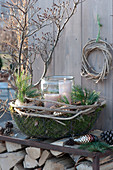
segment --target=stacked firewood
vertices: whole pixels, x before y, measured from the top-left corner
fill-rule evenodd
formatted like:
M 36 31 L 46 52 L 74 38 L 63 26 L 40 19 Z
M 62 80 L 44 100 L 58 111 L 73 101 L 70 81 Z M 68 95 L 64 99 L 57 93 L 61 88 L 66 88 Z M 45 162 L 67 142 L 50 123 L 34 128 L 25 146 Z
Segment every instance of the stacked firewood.
M 92 164 L 93 160 L 91 158 L 70 154 L 71 155 L 57 151 L 49 150 L 34 147 L 26 146 L 20 145 L 22 144 L 13 143 L 5 141 L 1 141 L 0 144 L 0 170 L 22 170 L 26 169 L 33 170 L 57 170 L 55 169 L 62 170 L 92 170 Z M 9 133 L 9 128 L 10 128 L 10 135 L 12 138 L 13 136 L 20 139 L 26 139 L 27 137 L 22 134 L 16 126 L 14 122 L 13 123 L 13 127 L 11 122 L 2 122 L 4 123 L 0 124 L 3 128 L 4 132 L 6 132 L 7 128 Z M 100 169 L 103 170 L 109 170 L 113 169 L 113 156 L 110 155 L 110 156 L 100 159 Z M 66 138 L 55 141 L 49 139 L 42 142 L 46 143 L 50 143 L 54 145 L 61 146 L 66 145 L 67 141 L 69 141 L 69 138 Z M 102 131 L 95 131 L 91 133 L 99 137 Z M 80 145 L 76 145 L 74 144 L 73 146 L 69 146 L 77 149 Z M 3 133 L 3 135 L 9 135 L 7 133 Z M 35 139 L 31 139 L 29 140 L 33 140 Z
M 0 145 L 0 170 L 11 170 L 9 169 L 16 170 L 22 170 L 26 169 L 39 170 L 57 170 L 55 169 L 62 170 L 83 170 L 87 169 L 88 170 L 92 170 L 92 159 L 81 156 L 71 155 L 56 151 L 50 150 L 46 150 L 34 147 L 26 147 L 19 144 L 8 142 L 1 142 Z M 100 169 L 103 170 L 109 170 L 113 168 L 113 156 L 110 155 L 110 156 L 100 159 Z M 63 140 L 60 141 L 62 142 L 57 141 L 52 143 L 53 144 L 62 146 Z M 74 147 L 76 148 L 79 146 L 75 145 Z
M 74 170 L 74 162 L 71 157 L 67 154 L 64 155 L 63 153 L 55 151 L 48 150 L 44 150 L 39 148 L 33 147 L 26 147 L 19 144 L 8 142 L 1 142 L 0 145 L 0 170 L 11 170 L 9 169 L 18 170 L 28 169 L 41 170 L 55 170 L 56 168 L 60 170 L 66 169 L 67 170 Z

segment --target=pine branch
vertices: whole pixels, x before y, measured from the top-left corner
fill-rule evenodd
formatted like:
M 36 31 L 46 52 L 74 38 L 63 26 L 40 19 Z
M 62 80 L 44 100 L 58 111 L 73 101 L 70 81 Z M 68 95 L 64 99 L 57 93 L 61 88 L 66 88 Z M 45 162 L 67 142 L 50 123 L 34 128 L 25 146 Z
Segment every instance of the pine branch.
M 101 94 L 94 91 L 87 90 L 85 87 L 85 89 L 81 89 L 83 88 L 79 86 L 73 86 L 72 93 L 71 92 L 72 101 L 73 103 L 80 102 L 81 102 L 82 105 L 89 105 L 93 104 L 98 101 L 99 97 L 99 94 Z
M 95 152 L 104 152 L 109 149 L 113 149 L 113 147 L 108 144 L 104 142 L 96 141 L 98 142 L 92 142 L 80 145 L 79 149 L 90 150 L 88 151 Z

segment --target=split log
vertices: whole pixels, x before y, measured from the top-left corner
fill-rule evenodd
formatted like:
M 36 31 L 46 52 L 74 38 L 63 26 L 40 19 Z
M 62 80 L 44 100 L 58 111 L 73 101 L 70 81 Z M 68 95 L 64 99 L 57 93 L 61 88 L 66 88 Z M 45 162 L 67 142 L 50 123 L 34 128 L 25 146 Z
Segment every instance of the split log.
M 104 158 L 100 158 L 100 170 L 109 170 L 113 169 L 113 156 L 110 155 L 110 156 Z M 92 170 L 92 161 L 91 157 L 88 161 L 88 158 L 86 158 L 87 160 L 79 162 L 77 166 L 76 167 L 77 170 Z
M 82 156 L 78 155 L 70 154 L 70 156 L 73 160 L 75 163 L 76 166 L 80 160 L 81 161 L 85 158 Z
M 25 155 L 25 158 L 23 162 L 24 168 L 34 168 L 38 166 L 38 164 L 37 160 L 33 159 L 28 155 Z
M 69 139 L 67 138 L 63 138 L 63 139 L 55 141 L 56 142 L 54 142 L 50 144 L 61 146 L 63 146 L 63 143 L 67 140 Z M 65 153 L 62 152 L 51 150 L 50 151 L 52 155 L 58 157 L 56 156 L 61 156 Z
M 38 159 L 41 155 L 41 149 L 40 148 L 32 147 L 27 147 L 26 149 L 26 153 L 33 159 Z
M 100 166 L 100 170 L 113 170 L 113 160 L 109 162 Z
M 20 144 L 8 142 L 6 140 L 5 144 L 6 142 L 6 147 L 8 152 L 11 152 L 16 151 L 22 149 L 22 145 Z
M 100 158 L 100 170 L 109 170 L 113 169 L 113 155 L 109 155 L 109 156 L 102 158 Z
M 113 155 L 108 155 L 110 156 L 104 157 L 99 159 L 99 164 L 101 165 L 105 164 L 109 162 L 113 162 Z M 92 158 L 86 157 L 84 157 L 84 159 L 89 161 L 93 162 Z
M 113 155 L 109 155 L 109 156 L 102 158 L 100 158 L 100 165 L 101 165 L 105 164 L 109 162 L 113 162 Z
M 66 155 L 67 156 L 60 157 L 58 158 L 54 157 L 50 159 L 47 160 L 43 169 L 44 170 L 56 170 L 54 169 L 63 170 L 68 170 L 72 168 L 74 168 L 74 163 L 72 159 L 68 156 Z
M 53 156 L 59 157 L 57 156 L 61 156 L 65 153 L 62 152 L 51 150 L 50 151 Z
M 92 164 L 87 161 L 83 161 L 85 162 L 81 162 L 76 168 L 78 170 L 92 170 Z M 113 162 L 110 162 L 105 164 L 100 166 L 100 170 L 112 170 L 113 168 Z
M 61 139 L 51 143 L 51 144 L 61 146 L 63 146 L 64 143 L 64 142 L 68 140 L 70 138 L 65 138 Z M 64 153 L 65 155 L 65 153 L 57 151 L 51 150 L 50 149 L 51 154 L 57 157 L 60 156 L 62 156 Z M 76 149 L 80 146 L 78 145 L 71 146 L 67 145 L 64 145 L 64 146 L 71 147 Z
M 25 169 L 22 165 L 21 163 L 17 164 L 16 164 L 13 169 L 14 170 L 25 170 Z
M 9 153 L 4 153 L 0 154 L 0 165 L 2 169 L 3 170 L 8 170 L 15 166 L 16 164 L 24 159 L 25 153 L 24 151 L 17 151 L 19 152 Z
M 1 153 L 5 151 L 6 151 L 6 147 L 5 143 L 0 143 L 0 153 Z
M 92 162 L 90 161 L 81 161 L 78 165 L 77 167 L 76 165 L 76 169 L 79 170 L 92 170 Z
M 43 151 L 38 163 L 40 167 L 41 166 L 42 166 L 51 155 L 49 151 L 45 150 Z

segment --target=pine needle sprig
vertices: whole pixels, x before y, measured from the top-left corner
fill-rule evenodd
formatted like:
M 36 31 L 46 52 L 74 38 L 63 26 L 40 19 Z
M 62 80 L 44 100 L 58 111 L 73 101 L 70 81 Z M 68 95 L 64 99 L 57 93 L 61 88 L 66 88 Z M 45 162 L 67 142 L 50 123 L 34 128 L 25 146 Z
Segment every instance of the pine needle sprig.
M 17 94 L 17 98 L 22 102 L 24 102 L 26 96 L 27 97 L 31 98 L 39 96 L 39 91 L 38 93 L 36 88 L 34 89 L 32 85 L 29 85 L 30 76 L 26 74 L 25 75 L 23 70 L 20 75 L 18 74 L 16 74 L 16 80 Z
M 87 150 L 93 152 L 102 152 L 102 153 L 109 149 L 113 149 L 113 147 L 108 144 L 104 142 L 96 141 L 98 142 L 91 142 L 84 144 L 80 145 L 79 149 Z
M 72 103 L 80 102 L 82 105 L 89 105 L 94 104 L 97 100 L 98 102 L 99 96 L 99 94 L 101 94 L 94 91 L 87 90 L 86 88 L 82 89 L 82 87 L 78 86 L 73 86 L 71 95 Z
M 31 98 L 37 97 L 40 96 L 40 95 L 39 91 L 37 94 L 37 89 L 34 89 L 32 85 L 29 85 L 26 90 L 26 97 Z
M 62 98 L 57 101 L 59 102 L 67 104 L 70 104 L 66 96 L 63 96 Z

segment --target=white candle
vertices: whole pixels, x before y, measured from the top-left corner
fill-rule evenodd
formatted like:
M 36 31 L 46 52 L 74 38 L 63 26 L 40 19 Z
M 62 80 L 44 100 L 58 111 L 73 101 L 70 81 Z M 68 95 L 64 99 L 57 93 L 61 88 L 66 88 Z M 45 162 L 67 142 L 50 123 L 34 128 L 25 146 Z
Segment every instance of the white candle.
M 66 97 L 71 105 L 71 97 L 72 85 L 72 81 L 68 80 L 63 79 L 65 80 L 63 81 L 59 81 L 59 95 L 60 93 L 61 97 L 66 96 Z
M 58 99 L 62 98 L 61 97 L 61 95 L 59 94 L 44 94 L 44 98 L 45 100 L 58 101 Z M 56 105 L 54 103 L 48 102 L 45 101 L 44 104 L 45 107 L 50 107 Z

